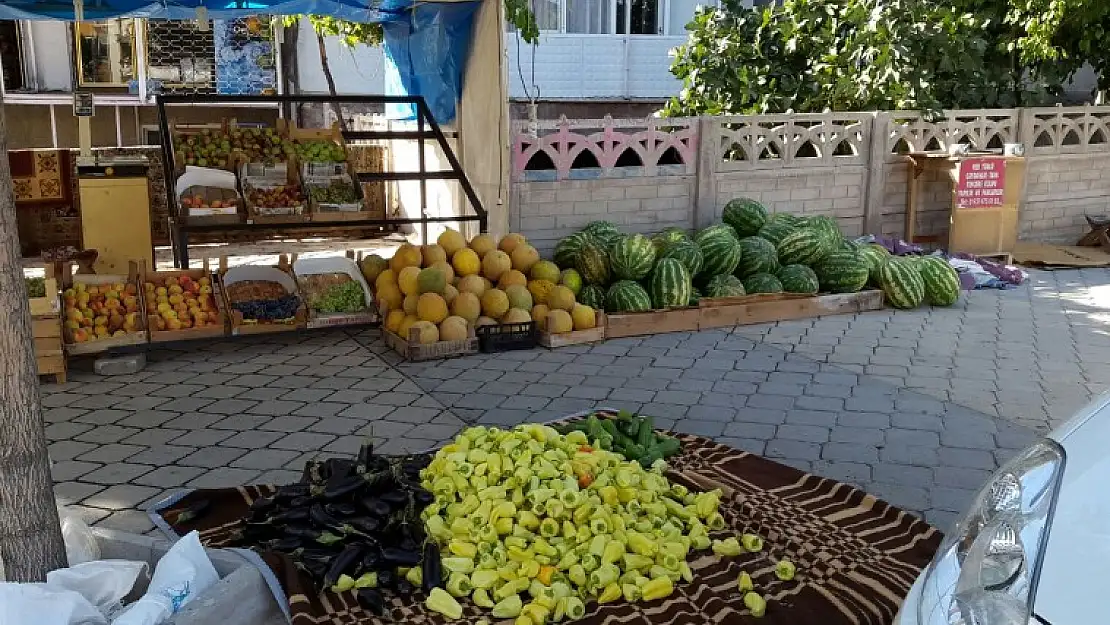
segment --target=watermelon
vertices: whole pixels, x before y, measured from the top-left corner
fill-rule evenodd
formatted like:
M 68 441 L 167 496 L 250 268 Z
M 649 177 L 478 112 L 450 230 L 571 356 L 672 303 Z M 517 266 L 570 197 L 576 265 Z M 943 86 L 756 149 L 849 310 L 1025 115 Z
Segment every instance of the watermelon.
M 590 236 L 582 232 L 578 232 L 570 235 L 559 241 L 554 250 L 553 259 L 556 265 L 560 268 L 570 268 L 575 267 L 577 263 L 577 259 L 582 247 L 589 240 Z
M 812 265 L 819 261 L 831 251 L 834 247 L 827 232 L 822 229 L 804 227 L 785 236 L 777 245 L 778 258 L 781 264 L 797 264 Z
M 875 244 L 860 245 L 857 253 L 868 263 L 869 271 L 869 276 L 868 285 L 875 287 L 879 287 L 879 269 L 883 262 L 891 256 L 890 252 L 883 246 Z
M 691 287 L 691 294 L 688 303 L 689 306 L 697 306 L 699 302 L 702 297 L 702 293 L 695 287 Z
M 609 312 L 638 312 L 651 310 L 651 299 L 646 291 L 639 283 L 629 280 L 622 280 L 613 284 L 606 293 L 606 304 L 605 309 Z
M 788 218 L 780 218 L 781 216 L 792 217 L 781 213 L 773 216 L 760 230 L 757 235 L 776 245 L 785 237 L 799 228 Z
M 583 287 L 577 296 L 577 302 L 597 310 L 604 310 L 605 306 L 605 300 L 606 296 L 605 289 L 597 285 L 588 285 Z
M 858 252 L 862 246 L 854 240 L 843 238 L 840 242 L 839 249 L 843 249 Z
M 685 265 L 691 276 L 696 276 L 701 270 L 704 263 L 704 259 L 701 250 L 697 245 L 690 241 L 684 240 L 670 245 L 665 251 L 660 254 L 660 259 L 671 258 L 678 260 Z
M 600 244 L 605 251 L 608 251 L 613 242 L 622 235 L 616 225 L 611 222 L 605 221 L 593 221 L 586 225 L 581 231 Z
M 821 215 L 807 218 L 805 226 L 821 233 L 825 238 L 827 248 L 831 251 L 840 248 L 843 244 L 845 240 L 840 230 L 837 222 L 834 218 Z
M 652 272 L 649 290 L 653 306 L 658 309 L 680 307 L 684 307 L 688 305 L 692 288 L 691 275 L 685 265 L 677 259 L 671 258 L 664 258 L 659 261 Z
M 740 240 L 741 254 L 740 262 L 735 271 L 735 275 L 741 279 L 757 273 L 774 273 L 779 267 L 777 252 L 774 244 L 758 236 L 750 236 Z
M 706 286 L 706 296 L 711 298 L 722 297 L 742 296 L 747 294 L 743 284 L 740 279 L 732 275 L 725 274 L 716 276 L 709 280 Z
M 888 302 L 896 308 L 909 309 L 917 307 L 923 302 L 925 295 L 925 283 L 918 269 L 916 262 L 896 257 L 891 257 L 882 264 L 879 270 L 880 285 Z
M 917 268 L 924 282 L 925 294 L 925 301 L 934 306 L 952 306 L 957 302 L 961 289 L 960 279 L 955 269 L 943 258 L 932 256 L 928 256 L 920 259 L 917 264 Z
M 589 240 L 581 247 L 576 264 L 577 269 L 585 283 L 601 286 L 607 285 L 610 280 L 609 256 L 597 241 Z
M 654 264 L 656 255 L 655 248 L 648 238 L 640 234 L 634 234 L 627 236 L 623 236 L 615 241 L 609 251 L 610 267 L 613 276 L 618 279 L 637 280 L 642 279 L 650 273 Z
M 730 236 L 734 240 L 740 239 L 733 228 L 727 224 L 715 224 L 700 231 L 694 236 L 694 242 L 700 245 L 705 240 L 723 234 Z
M 717 275 L 732 274 L 741 260 L 741 248 L 738 240 L 728 234 L 719 234 L 703 238 L 698 244 L 704 260 L 703 265 L 698 276 L 705 280 Z
M 685 230 L 675 227 L 671 227 L 663 230 L 652 237 L 652 242 L 655 246 L 657 255 L 661 255 L 665 251 L 672 245 L 682 242 L 689 242 L 690 238 Z
M 766 273 L 752 275 L 743 281 L 743 286 L 747 294 L 770 293 L 780 293 L 784 291 L 783 286 L 779 280 L 774 275 Z
M 869 274 L 869 266 L 866 260 L 855 251 L 844 249 L 838 249 L 828 254 L 819 262 L 812 267 L 819 280 L 821 289 L 831 293 L 850 293 L 859 291 L 866 285 Z
M 722 221 L 732 227 L 739 237 L 748 237 L 757 234 L 767 221 L 768 213 L 765 207 L 757 201 L 748 198 L 732 199 L 723 209 Z
M 820 283 L 817 275 L 811 268 L 804 265 L 794 264 L 781 267 L 775 274 L 782 285 L 784 293 L 817 294 L 820 289 Z

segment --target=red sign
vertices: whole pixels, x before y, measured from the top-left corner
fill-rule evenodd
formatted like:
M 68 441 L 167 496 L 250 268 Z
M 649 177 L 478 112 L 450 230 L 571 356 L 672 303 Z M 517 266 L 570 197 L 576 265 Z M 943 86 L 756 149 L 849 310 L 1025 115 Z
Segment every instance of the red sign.
M 956 192 L 958 208 L 977 208 L 1000 207 L 1004 205 L 1004 194 L 1005 160 L 1001 158 L 976 158 L 963 160 L 960 164 L 958 180 Z

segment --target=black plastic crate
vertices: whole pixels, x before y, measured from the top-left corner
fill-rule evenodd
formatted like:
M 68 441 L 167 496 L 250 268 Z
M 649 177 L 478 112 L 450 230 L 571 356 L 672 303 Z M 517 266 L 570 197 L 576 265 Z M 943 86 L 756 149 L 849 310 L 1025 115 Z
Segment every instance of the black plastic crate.
M 532 349 L 537 346 L 538 336 L 534 320 L 530 322 L 480 326 L 475 329 L 479 342 L 480 352 L 487 353 Z

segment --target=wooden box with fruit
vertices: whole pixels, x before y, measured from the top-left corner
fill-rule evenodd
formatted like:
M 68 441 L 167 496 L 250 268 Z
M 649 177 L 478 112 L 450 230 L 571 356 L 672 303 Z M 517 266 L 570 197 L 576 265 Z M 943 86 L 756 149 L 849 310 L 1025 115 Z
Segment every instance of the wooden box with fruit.
M 192 128 L 174 123 L 172 128 L 176 173 L 181 174 L 186 166 L 207 167 L 235 171 L 240 163 L 249 162 L 272 166 L 286 163 L 294 151 L 293 141 L 277 128 L 240 127 L 232 120 L 213 127 Z
M 241 177 L 241 183 L 246 203 L 249 220 L 255 223 L 285 223 L 306 221 L 307 217 L 307 201 L 295 170 L 287 170 L 282 177 Z
M 157 343 L 224 336 L 227 332 L 227 319 L 209 269 L 207 265 L 202 269 L 159 271 L 148 271 L 145 262 L 140 272 L 151 343 Z
M 331 257 L 298 259 L 294 257 L 292 265 L 296 281 L 309 313 L 308 328 L 371 324 L 378 320 L 369 289 L 358 266 L 350 257 Z
M 129 275 L 93 274 L 70 275 L 63 273 L 60 277 L 64 289 L 62 295 L 66 349 L 69 354 L 92 354 L 123 346 L 142 344 L 147 342 L 146 322 L 140 290 L 138 265 L 132 262 Z
M 307 324 L 307 309 L 296 285 L 288 259 L 282 257 L 277 266 L 243 266 L 227 268 L 227 258 L 221 258 L 219 274 L 221 292 L 224 298 L 232 335 L 240 335 L 287 331 L 306 328 Z

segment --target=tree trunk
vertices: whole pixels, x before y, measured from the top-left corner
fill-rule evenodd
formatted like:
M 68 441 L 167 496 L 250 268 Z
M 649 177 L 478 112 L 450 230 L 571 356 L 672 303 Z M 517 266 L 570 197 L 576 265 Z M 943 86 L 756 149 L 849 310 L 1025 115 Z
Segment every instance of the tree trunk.
M 16 215 L 6 142 L 6 131 L 3 106 L 0 105 L 0 250 L 0 358 L 0 499 L 0 557 L 7 580 L 21 582 L 44 581 L 46 572 L 66 566 L 66 556 L 54 500 L 31 329 L 30 308 L 23 277 Z
M 330 67 L 326 50 L 325 39 L 324 35 L 318 30 L 316 32 L 320 58 L 324 75 L 327 83 L 330 95 L 334 98 L 337 94 L 335 83 Z M 336 100 L 331 103 L 333 111 L 338 119 L 341 131 L 347 132 L 348 126 L 340 105 Z

